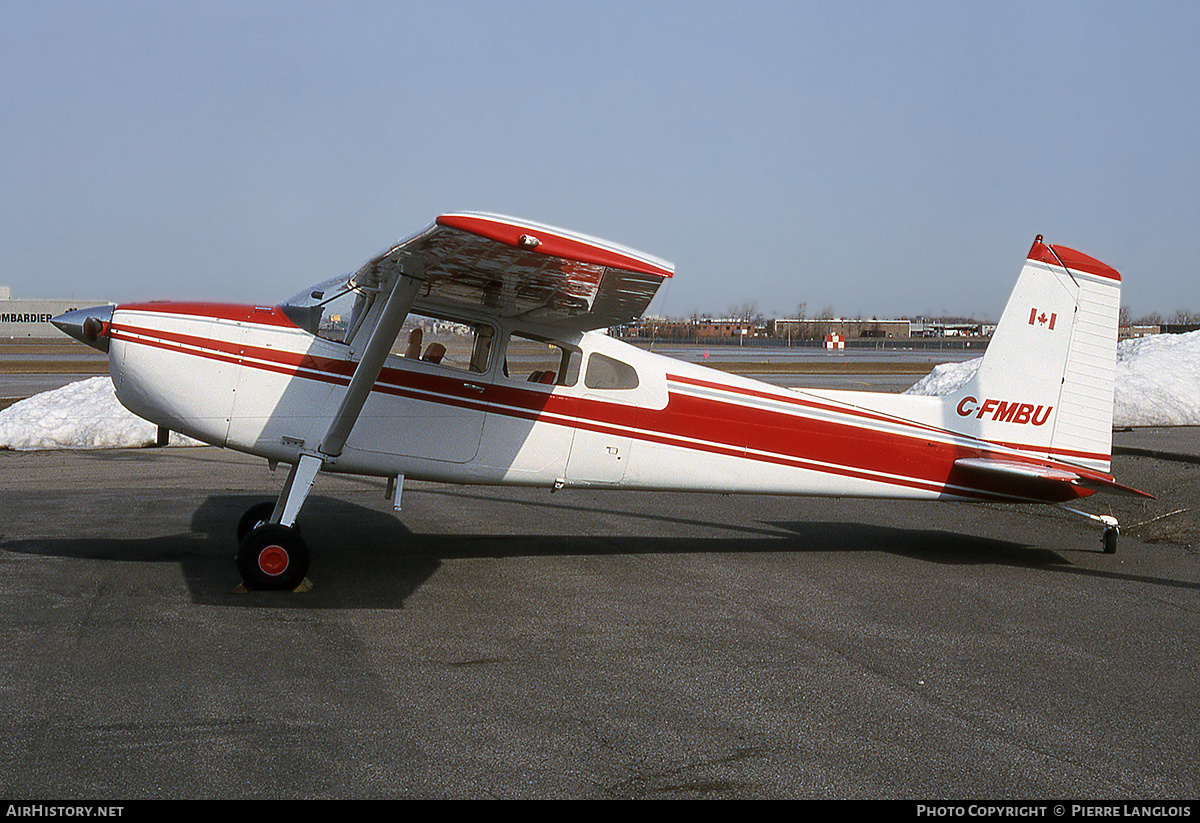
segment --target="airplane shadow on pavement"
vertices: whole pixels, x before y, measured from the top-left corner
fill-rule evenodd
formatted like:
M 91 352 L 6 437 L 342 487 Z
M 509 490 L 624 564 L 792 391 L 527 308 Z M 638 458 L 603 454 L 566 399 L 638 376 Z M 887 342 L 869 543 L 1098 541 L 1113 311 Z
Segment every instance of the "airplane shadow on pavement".
M 266 498 L 248 495 L 215 495 L 205 498 L 192 515 L 189 532 L 141 537 L 78 537 L 7 540 L 1 546 L 7 551 L 32 555 L 132 563 L 178 563 L 194 603 L 230 606 L 300 608 L 400 608 L 446 561 L 479 558 L 728 553 L 852 553 L 881 552 L 921 561 L 952 565 L 977 564 L 1044 568 L 1071 567 L 1057 552 L 1008 541 L 942 531 L 907 529 L 849 522 L 826 521 L 718 523 L 695 517 L 565 503 L 537 503 L 581 516 L 590 511 L 616 517 L 622 526 L 600 534 L 413 533 L 394 514 L 319 495 L 310 497 L 297 523 L 313 556 L 308 576 L 316 585 L 304 594 L 237 591 L 239 580 L 234 561 L 236 550 L 235 525 L 245 510 Z M 700 536 L 662 535 L 665 520 L 682 530 L 700 528 L 706 533 Z M 653 525 L 658 535 L 635 533 L 640 518 Z M 153 531 L 155 524 L 142 521 L 141 532 Z M 155 516 L 167 523 L 170 515 L 163 511 Z

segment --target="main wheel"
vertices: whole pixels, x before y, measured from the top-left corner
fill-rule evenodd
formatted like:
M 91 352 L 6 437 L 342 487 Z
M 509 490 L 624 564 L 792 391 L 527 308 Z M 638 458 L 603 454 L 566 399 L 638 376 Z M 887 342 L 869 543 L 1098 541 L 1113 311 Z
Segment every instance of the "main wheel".
M 273 501 L 266 501 L 250 507 L 240 519 L 237 529 L 237 538 L 240 544 L 248 534 L 257 528 L 268 523 L 276 505 Z
M 309 553 L 305 542 L 296 530 L 276 524 L 265 524 L 251 531 L 241 542 L 237 557 L 238 568 L 246 588 L 254 590 L 291 590 L 296 588 L 304 581 L 309 565 Z
M 1115 554 L 1117 551 L 1117 545 L 1119 533 L 1118 529 L 1110 527 L 1104 530 L 1102 540 L 1104 553 L 1109 554 Z

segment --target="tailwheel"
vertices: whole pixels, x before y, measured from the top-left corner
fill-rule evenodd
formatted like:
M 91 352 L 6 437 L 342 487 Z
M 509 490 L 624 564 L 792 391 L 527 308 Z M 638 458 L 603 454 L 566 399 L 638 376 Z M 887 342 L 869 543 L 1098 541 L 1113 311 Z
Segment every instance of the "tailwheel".
M 1065 511 L 1087 518 L 1104 526 L 1101 543 L 1103 552 L 1107 554 L 1115 554 L 1117 550 L 1117 545 L 1119 534 L 1119 524 L 1117 519 L 1110 515 L 1097 515 L 1084 512 L 1071 508 L 1062 504 L 1057 504 Z
M 1102 538 L 1103 551 L 1107 554 L 1116 554 L 1119 532 L 1118 527 L 1110 526 L 1104 530 Z
M 252 590 L 295 590 L 304 582 L 309 564 L 309 552 L 304 540 L 295 529 L 280 525 L 268 523 L 250 531 L 241 542 L 237 557 L 237 565 L 246 588 Z

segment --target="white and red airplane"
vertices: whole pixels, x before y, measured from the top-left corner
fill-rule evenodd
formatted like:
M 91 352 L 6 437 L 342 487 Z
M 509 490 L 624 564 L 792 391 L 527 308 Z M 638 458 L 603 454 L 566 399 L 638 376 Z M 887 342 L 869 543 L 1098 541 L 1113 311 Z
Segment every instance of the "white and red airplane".
M 277 306 L 153 302 L 80 309 L 54 319 L 58 328 L 106 352 L 119 402 L 140 417 L 193 438 L 292 466 L 277 502 L 250 509 L 239 524 L 238 568 L 248 589 L 293 589 L 305 580 L 310 553 L 293 524 L 319 472 L 388 477 L 398 510 L 405 477 L 453 483 L 940 500 L 1065 504 L 1100 490 L 1143 494 L 1115 482 L 1109 470 L 1120 274 L 1092 257 L 1036 239 L 976 375 L 955 393 L 943 397 L 781 388 L 646 352 L 597 331 L 639 318 L 674 266 L 650 255 L 561 229 L 486 213 L 446 214 L 351 274 L 326 281 Z M 1116 519 L 1077 512 L 1103 524 L 1105 551 L 1116 551 Z

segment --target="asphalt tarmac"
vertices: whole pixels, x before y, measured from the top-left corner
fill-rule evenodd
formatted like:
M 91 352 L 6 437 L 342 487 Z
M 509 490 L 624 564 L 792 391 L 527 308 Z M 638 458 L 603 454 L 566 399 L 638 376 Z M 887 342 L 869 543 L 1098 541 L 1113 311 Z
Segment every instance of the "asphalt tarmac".
M 1116 474 L 1159 499 L 1091 498 L 1079 507 L 1120 516 L 1124 527 L 1118 554 L 1104 555 L 1095 524 L 1055 509 L 843 500 L 507 489 L 408 483 L 396 516 L 379 481 L 321 476 L 299 522 L 315 556 L 306 593 L 239 593 L 234 561 L 236 520 L 250 504 L 275 495 L 284 477 L 260 461 L 211 448 L 0 453 L 0 796 L 14 800 L 180 798 L 632 798 L 1183 799 L 1200 797 L 1200 557 L 1195 540 L 1200 491 L 1200 432 L 1188 429 L 1117 433 Z

